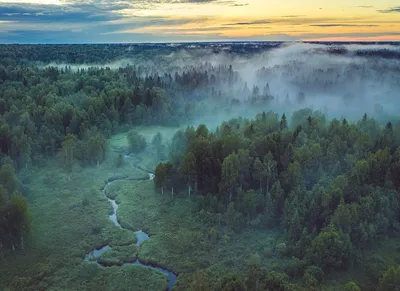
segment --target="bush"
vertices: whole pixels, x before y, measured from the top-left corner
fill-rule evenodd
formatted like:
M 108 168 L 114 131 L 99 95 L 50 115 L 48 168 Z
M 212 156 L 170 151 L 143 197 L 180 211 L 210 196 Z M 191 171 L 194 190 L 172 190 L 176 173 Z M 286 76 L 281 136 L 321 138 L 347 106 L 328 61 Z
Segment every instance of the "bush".
M 127 135 L 128 142 L 129 146 L 129 152 L 132 152 L 137 153 L 142 151 L 146 148 L 147 144 L 147 143 L 144 136 L 140 134 L 133 130 L 130 130 Z

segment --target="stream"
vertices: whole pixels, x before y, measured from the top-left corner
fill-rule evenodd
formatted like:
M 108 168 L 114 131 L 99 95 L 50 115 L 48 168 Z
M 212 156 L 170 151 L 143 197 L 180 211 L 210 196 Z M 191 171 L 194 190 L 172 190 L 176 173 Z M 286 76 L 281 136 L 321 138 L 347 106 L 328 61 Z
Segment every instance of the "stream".
M 156 266 L 139 261 L 141 260 L 137 260 L 133 262 L 122 262 L 122 264 L 118 264 L 118 266 L 129 265 L 138 265 L 142 267 L 156 270 L 160 271 L 165 274 L 168 278 L 168 291 L 171 291 L 177 279 L 177 274 L 169 270 Z M 95 263 L 102 268 L 113 266 L 114 265 L 108 265 L 102 264 L 99 260 L 100 256 L 107 251 L 113 249 L 108 244 L 99 249 L 95 249 L 91 252 L 85 256 L 84 260 Z M 111 182 L 108 182 L 102 191 L 102 195 L 104 195 L 111 204 L 113 208 L 113 214 L 109 215 L 109 219 L 113 222 L 115 226 L 122 229 L 122 227 L 118 221 L 117 217 L 118 205 L 114 199 L 110 199 L 106 194 L 106 188 L 113 182 L 121 180 L 125 180 L 123 177 L 122 179 L 118 179 Z M 149 235 L 141 230 L 135 232 L 136 237 L 137 241 L 136 245 L 139 246 L 145 241 L 149 239 Z M 148 172 L 149 180 L 154 180 L 154 174 Z

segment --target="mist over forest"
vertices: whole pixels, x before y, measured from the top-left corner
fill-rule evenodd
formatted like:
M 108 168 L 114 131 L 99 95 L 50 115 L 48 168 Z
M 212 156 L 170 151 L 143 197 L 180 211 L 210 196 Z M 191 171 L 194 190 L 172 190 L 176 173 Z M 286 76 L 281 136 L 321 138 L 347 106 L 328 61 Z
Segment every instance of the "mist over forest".
M 280 43 L 239 44 L 239 46 L 251 46 L 240 50 L 233 44 L 201 45 L 197 44 L 172 46 L 173 50 L 165 52 L 161 49 L 160 53 L 156 54 L 157 50 L 148 48 L 148 53 L 135 46 L 128 46 L 122 51 L 127 55 L 132 54 L 131 58 L 125 57 L 104 63 L 98 62 L 83 64 L 60 62 L 46 64 L 45 67 L 54 66 L 61 68 L 67 66 L 74 70 L 95 67 L 116 69 L 128 66 L 136 66 L 141 77 L 150 76 L 161 77 L 165 74 L 170 74 L 174 77 L 175 73 L 205 72 L 209 73 L 209 79 L 205 82 L 197 84 L 195 94 L 198 100 L 208 99 L 207 91 L 201 91 L 212 82 L 213 71 L 232 65 L 232 74 L 212 84 L 214 89 L 222 94 L 221 98 L 231 102 L 240 101 L 241 104 L 268 103 L 266 108 L 282 112 L 292 113 L 296 109 L 307 107 L 324 112 L 327 116 L 339 118 L 344 117 L 354 121 L 365 113 L 385 122 L 386 117 L 396 118 L 397 109 L 394 105 L 399 93 L 399 73 L 400 47 L 396 44 L 358 44 Z M 217 123 L 237 114 L 246 114 L 246 110 L 239 113 L 237 108 L 226 117 L 218 110 L 221 117 L 216 120 Z M 212 107 L 214 100 L 207 100 L 207 105 Z M 250 111 L 249 116 L 253 115 L 255 111 Z M 215 112 L 211 116 L 215 121 Z M 251 110 L 251 105 L 244 108 Z M 244 106 L 238 106 L 242 111 Z M 226 107 L 230 106 L 228 101 Z
M 400 46 L 396 43 L 333 43 L 228 42 L 218 43 L 52 45 L 0 45 L 0 290 L 127 290 L 134 285 L 139 290 L 392 290 L 400 286 L 400 256 L 398 251 L 400 220 Z

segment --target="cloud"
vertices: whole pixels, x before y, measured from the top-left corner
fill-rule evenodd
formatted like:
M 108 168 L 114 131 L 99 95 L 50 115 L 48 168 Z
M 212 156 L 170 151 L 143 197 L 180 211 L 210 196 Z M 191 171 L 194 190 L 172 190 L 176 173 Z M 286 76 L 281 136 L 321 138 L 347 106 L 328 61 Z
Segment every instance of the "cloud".
M 285 18 L 294 18 L 303 17 L 306 15 L 285 15 L 281 17 Z
M 257 20 L 246 22 L 240 22 L 224 24 L 224 25 L 229 26 L 246 26 L 253 25 L 268 24 L 272 22 L 269 20 L 264 20 L 260 19 L 262 20 Z
M 275 37 L 284 37 L 284 40 L 298 38 L 301 31 L 323 32 L 325 27 L 379 27 L 381 31 L 386 30 L 386 35 L 391 34 L 389 30 L 395 30 L 400 21 L 382 18 L 373 20 L 363 17 L 342 18 L 314 17 L 303 15 L 292 14 L 259 18 L 254 15 L 246 17 L 240 16 L 241 10 L 233 7 L 253 6 L 254 2 L 242 0 L 105 0 L 88 0 L 84 2 L 80 0 L 0 0 L 0 41 L 17 41 L 20 35 L 20 42 L 28 41 L 34 34 L 38 42 L 64 42 L 68 40 L 80 42 L 119 41 L 135 41 L 149 39 L 145 41 L 189 39 L 195 40 L 194 36 L 216 38 L 221 40 L 232 39 L 251 39 L 258 38 L 266 40 L 270 37 L 275 40 Z M 219 9 L 225 9 L 221 6 L 226 6 L 226 11 L 235 11 L 235 13 L 219 13 Z M 200 16 L 196 15 L 197 10 L 201 11 Z M 391 8 L 392 13 L 399 8 Z M 39 31 L 44 32 L 41 38 Z M 250 8 L 244 7 L 243 12 Z M 210 8 L 212 13 L 207 14 Z M 176 9 L 184 9 L 183 12 Z M 21 3 L 26 1 L 31 3 Z M 389 23 L 393 24 L 390 28 Z
M 250 3 L 245 3 L 241 4 L 235 3 L 236 4 L 232 4 L 229 6 L 237 7 L 248 6 L 249 4 Z
M 299 35 L 298 35 L 301 39 L 322 38 L 327 38 L 346 37 L 352 37 L 356 38 L 367 37 L 376 37 L 392 35 L 393 36 L 400 36 L 400 32 L 372 32 L 360 33 L 356 32 L 354 33 L 333 33 L 329 34 L 321 33 L 307 33 Z
M 0 3 L 0 20 L 25 22 L 38 24 L 43 23 L 52 23 L 65 22 L 76 23 L 95 22 L 112 20 L 121 17 L 113 10 L 109 10 L 105 7 L 88 4 L 79 4 L 67 6 L 49 5 L 31 5 L 33 4 L 16 5 L 16 4 L 8 6 Z M 112 8 L 119 10 L 124 9 L 125 5 L 117 4 L 119 5 Z
M 309 26 L 318 27 L 377 27 L 380 25 L 372 24 L 342 24 L 331 23 L 327 24 L 312 24 Z
M 378 12 L 383 13 L 400 13 L 400 7 L 394 7 L 384 10 L 377 10 Z

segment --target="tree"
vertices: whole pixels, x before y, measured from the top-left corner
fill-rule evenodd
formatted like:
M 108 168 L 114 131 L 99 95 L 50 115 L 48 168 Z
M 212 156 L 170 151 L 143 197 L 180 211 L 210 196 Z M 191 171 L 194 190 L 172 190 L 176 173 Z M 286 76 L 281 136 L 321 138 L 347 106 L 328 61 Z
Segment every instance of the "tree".
M 193 182 L 197 184 L 196 167 L 196 158 L 192 152 L 189 151 L 185 153 L 181 162 L 180 171 L 186 178 L 187 184 L 188 182 L 188 192 L 189 196 L 191 195 L 192 185 Z
M 243 189 L 243 185 L 249 177 L 250 175 L 251 158 L 250 157 L 249 150 L 240 149 L 238 152 L 239 172 L 240 188 Z
M 344 291 L 359 291 L 361 290 L 356 283 L 352 282 L 347 283 L 344 287 Z
M 285 193 L 281 186 L 280 182 L 278 179 L 273 185 L 271 190 L 270 199 L 272 204 L 273 214 L 277 216 L 279 218 L 284 208 L 285 198 Z
M 348 204 L 339 204 L 336 210 L 332 219 L 333 223 L 345 232 L 348 233 L 350 230 L 351 225 L 352 221 L 352 217 L 351 206 Z
M 313 261 L 319 266 L 323 269 L 336 268 L 341 268 L 346 266 L 350 258 L 350 250 L 351 246 L 349 242 L 333 225 L 330 225 L 318 234 L 318 235 L 312 242 L 312 246 L 311 248 Z
M 190 287 L 189 291 L 206 291 L 211 290 L 211 286 L 210 281 L 208 274 L 204 271 L 203 270 L 199 270 L 194 273 L 192 281 Z
M 154 182 L 156 187 L 160 189 L 161 189 L 162 195 L 164 194 L 164 188 L 169 181 L 171 172 L 172 170 L 172 164 L 168 163 L 162 163 L 158 164 L 155 171 L 155 175 Z
M 368 163 L 370 167 L 370 181 L 375 184 L 381 186 L 383 186 L 385 181 L 387 171 L 391 168 L 390 167 L 392 158 L 389 147 L 384 149 L 381 149 L 376 152 L 369 157 L 368 159 Z
M 251 290 L 258 291 L 264 290 L 265 280 L 267 276 L 266 271 L 261 268 L 260 256 L 257 254 L 252 254 L 249 259 L 248 262 L 246 269 L 246 277 L 245 282 L 247 289 L 247 290 Z
M 269 186 L 273 183 L 274 183 L 277 173 L 277 162 L 275 161 L 271 152 L 268 152 L 266 156 L 264 158 L 264 162 L 263 164 L 264 168 L 263 173 L 263 177 L 265 177 L 267 183 L 266 187 L 267 195 L 269 194 Z
M 127 134 L 127 136 L 129 147 L 129 151 L 131 152 L 138 153 L 142 151 L 146 148 L 147 144 L 145 137 L 134 130 L 130 130 Z
M 286 116 L 284 113 L 281 118 L 280 125 L 280 130 L 283 130 L 287 128 L 287 121 Z
M 229 194 L 229 201 L 232 201 L 232 196 L 234 192 L 235 187 L 236 187 L 239 175 L 239 162 L 238 157 L 234 152 L 224 159 L 222 166 L 222 178 L 220 184 L 220 189 L 222 190 L 226 189 L 226 190 Z
M 316 266 L 310 266 L 308 267 L 307 267 L 304 273 L 304 277 L 303 278 L 305 282 L 308 286 L 312 286 L 314 287 L 318 285 L 322 282 L 324 274 L 321 268 L 320 268 Z
M 208 129 L 205 124 L 200 124 L 197 129 L 196 132 L 197 137 L 203 136 L 201 137 L 207 138 L 208 136 Z
M 301 183 L 304 182 L 302 179 L 301 167 L 299 163 L 300 162 L 295 161 L 291 163 L 289 163 L 287 171 L 284 174 L 284 180 L 285 182 L 284 187 L 286 192 L 289 192 L 299 186 L 301 186 Z
M 106 147 L 107 145 L 106 140 L 102 134 L 100 132 L 96 131 L 91 131 L 88 135 L 87 146 L 88 156 L 89 156 L 91 160 L 95 161 L 98 165 L 103 161 L 105 157 Z
M 72 171 L 72 167 L 73 163 L 76 144 L 77 139 L 75 135 L 71 134 L 67 134 L 64 139 L 62 146 L 61 152 L 64 165 L 68 170 L 68 171 Z
M 378 289 L 378 291 L 384 291 L 388 290 L 399 291 L 400 289 L 400 267 L 396 268 L 392 266 L 391 265 L 384 273 L 382 277 L 379 282 Z
M 6 162 L 1 166 L 0 171 L 0 184 L 4 186 L 4 187 L 8 192 L 9 193 L 14 193 L 16 190 L 18 186 L 18 180 L 15 174 L 15 170 L 13 166 Z
M 230 276 L 227 276 L 222 280 L 220 288 L 218 288 L 218 290 L 225 291 L 246 291 L 246 289 L 243 283 L 237 276 L 233 275 L 228 275 Z
M 0 187 L 0 248 L 5 245 L 14 248 L 19 245 L 23 248 L 23 239 L 22 235 L 29 232 L 30 228 L 30 223 L 28 215 L 28 207 L 26 202 L 23 196 L 19 194 L 15 193 L 9 199 L 7 191 L 1 184 Z
M 257 157 L 254 162 L 253 165 L 253 169 L 252 174 L 254 178 L 255 179 L 259 181 L 259 188 L 262 193 L 262 183 L 264 166 L 258 157 Z

